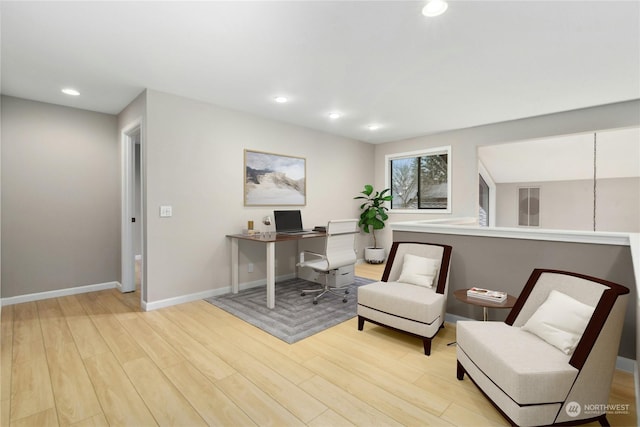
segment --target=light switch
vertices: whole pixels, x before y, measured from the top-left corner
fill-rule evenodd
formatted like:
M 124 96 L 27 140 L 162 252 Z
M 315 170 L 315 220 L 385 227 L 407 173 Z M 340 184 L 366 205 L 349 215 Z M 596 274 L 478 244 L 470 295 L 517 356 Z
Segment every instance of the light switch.
M 168 205 L 163 205 L 165 206 L 160 206 L 160 217 L 171 217 L 172 215 L 172 206 Z

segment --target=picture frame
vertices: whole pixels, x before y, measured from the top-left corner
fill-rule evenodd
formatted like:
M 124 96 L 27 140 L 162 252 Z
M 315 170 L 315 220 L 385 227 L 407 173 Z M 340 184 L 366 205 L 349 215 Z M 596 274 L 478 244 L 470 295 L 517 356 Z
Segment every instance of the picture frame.
M 306 206 L 306 158 L 245 149 L 244 154 L 244 206 Z

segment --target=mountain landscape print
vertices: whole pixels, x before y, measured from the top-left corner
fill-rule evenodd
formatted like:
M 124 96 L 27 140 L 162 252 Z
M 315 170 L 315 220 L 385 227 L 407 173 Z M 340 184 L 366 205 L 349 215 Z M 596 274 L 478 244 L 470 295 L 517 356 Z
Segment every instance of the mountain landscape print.
M 306 205 L 306 167 L 304 158 L 287 156 L 255 151 L 245 150 L 245 171 L 244 198 L 246 206 L 283 205 Z

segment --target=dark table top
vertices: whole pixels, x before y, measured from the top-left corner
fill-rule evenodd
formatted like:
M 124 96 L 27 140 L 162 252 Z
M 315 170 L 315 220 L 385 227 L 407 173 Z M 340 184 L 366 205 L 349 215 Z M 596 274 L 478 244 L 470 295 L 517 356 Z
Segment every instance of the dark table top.
M 467 289 L 460 289 L 455 291 L 454 292 L 454 297 L 464 303 L 475 305 L 483 307 L 494 308 L 512 308 L 515 304 L 517 297 L 507 294 L 507 299 L 501 303 L 467 296 Z

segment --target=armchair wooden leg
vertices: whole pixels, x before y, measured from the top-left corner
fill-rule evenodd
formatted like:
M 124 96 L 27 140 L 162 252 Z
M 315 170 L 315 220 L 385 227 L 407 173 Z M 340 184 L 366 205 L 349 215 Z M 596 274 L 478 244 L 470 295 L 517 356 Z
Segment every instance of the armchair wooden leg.
M 465 370 L 464 368 L 458 360 L 457 363 L 457 375 L 456 375 L 458 380 L 463 380 L 464 378 Z
M 430 355 L 431 347 L 431 339 L 429 338 L 423 338 L 423 342 L 424 350 L 425 355 L 429 356 Z
M 364 327 L 365 320 L 362 316 L 358 316 L 358 330 L 361 331 L 363 330 L 363 325 Z

